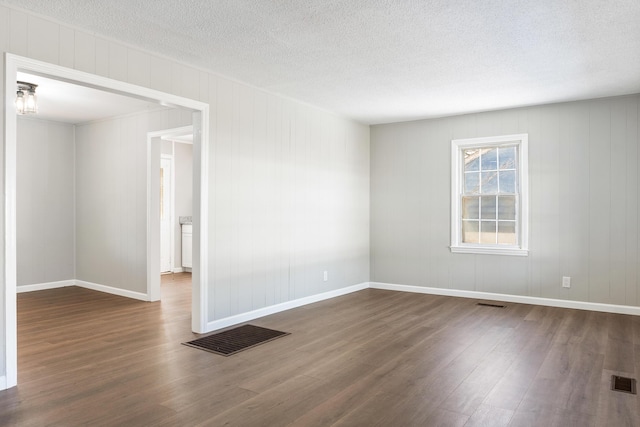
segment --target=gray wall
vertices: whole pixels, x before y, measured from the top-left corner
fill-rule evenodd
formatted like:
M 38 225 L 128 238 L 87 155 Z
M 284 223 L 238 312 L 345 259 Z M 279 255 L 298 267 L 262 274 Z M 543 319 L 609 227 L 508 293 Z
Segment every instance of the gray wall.
M 447 118 L 374 126 L 371 131 L 371 280 L 379 282 L 638 306 L 640 302 L 638 275 L 639 254 L 638 250 L 639 140 L 638 128 L 640 95 L 465 115 Z M 529 133 L 530 207 L 530 256 L 524 257 L 459 254 L 450 254 L 450 139 L 500 135 L 514 133 Z M 572 288 L 561 288 L 561 276 L 572 276 Z
M 155 112 L 135 114 L 76 126 L 76 245 L 77 249 L 76 270 L 76 279 L 89 282 L 137 292 L 146 293 L 147 279 L 146 271 L 147 247 L 147 132 L 192 124 L 189 111 L 163 110 Z
M 174 268 L 182 268 L 181 244 L 181 227 L 178 220 L 180 216 L 193 216 L 193 144 L 174 143 L 174 156 L 175 198 L 175 214 L 174 229 L 175 249 Z
M 209 276 L 214 283 L 209 292 L 209 321 L 284 302 L 369 281 L 369 128 L 304 105 L 253 90 L 231 81 L 218 81 L 213 107 L 216 112 L 211 159 L 209 198 L 212 208 L 209 239 Z M 328 271 L 329 281 L 323 282 L 323 271 Z
M 17 160 L 17 221 L 17 286 L 71 280 L 75 278 L 75 208 L 74 183 L 75 179 L 74 144 L 74 125 L 20 117 L 18 121 Z

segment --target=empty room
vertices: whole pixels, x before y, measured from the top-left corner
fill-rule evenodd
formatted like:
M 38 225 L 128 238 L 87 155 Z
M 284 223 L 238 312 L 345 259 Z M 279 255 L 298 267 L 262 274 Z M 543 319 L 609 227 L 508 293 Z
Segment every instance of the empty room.
M 193 426 L 640 426 L 640 401 L 636 390 L 640 372 L 640 3 L 636 0 L 534 1 L 248 1 L 0 0 L 2 175 L 0 276 L 0 425 L 13 426 Z

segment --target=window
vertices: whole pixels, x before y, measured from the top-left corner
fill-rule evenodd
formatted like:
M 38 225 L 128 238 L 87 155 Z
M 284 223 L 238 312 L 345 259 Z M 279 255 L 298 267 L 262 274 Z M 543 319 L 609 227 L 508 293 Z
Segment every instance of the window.
M 527 134 L 520 134 L 493 137 L 452 140 L 452 193 L 451 252 L 528 256 L 528 217 Z

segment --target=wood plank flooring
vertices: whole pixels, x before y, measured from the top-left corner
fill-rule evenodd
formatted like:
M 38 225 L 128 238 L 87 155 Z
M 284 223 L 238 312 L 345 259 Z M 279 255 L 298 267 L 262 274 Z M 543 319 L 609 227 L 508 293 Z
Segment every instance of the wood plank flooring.
M 611 374 L 640 377 L 640 317 L 507 303 L 506 309 L 476 306 L 476 300 L 376 290 L 366 290 L 259 319 L 250 323 L 293 333 L 288 336 L 227 358 L 180 344 L 196 337 L 190 331 L 190 274 L 177 274 L 162 277 L 163 302 L 146 303 L 74 287 L 18 294 L 19 387 L 0 392 L 0 425 L 5 426 L 120 426 L 286 426 L 640 426 L 640 403 L 639 396 L 609 391 Z

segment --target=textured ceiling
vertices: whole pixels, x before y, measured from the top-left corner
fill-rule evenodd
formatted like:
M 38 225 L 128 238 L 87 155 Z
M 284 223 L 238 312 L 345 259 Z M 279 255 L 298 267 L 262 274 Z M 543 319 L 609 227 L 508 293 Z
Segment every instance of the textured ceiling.
M 495 109 L 640 92 L 640 0 L 315 0 L 299 1 L 213 0 L 0 0 L 0 2 L 23 9 L 202 68 L 371 124 L 400 121 Z

